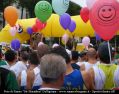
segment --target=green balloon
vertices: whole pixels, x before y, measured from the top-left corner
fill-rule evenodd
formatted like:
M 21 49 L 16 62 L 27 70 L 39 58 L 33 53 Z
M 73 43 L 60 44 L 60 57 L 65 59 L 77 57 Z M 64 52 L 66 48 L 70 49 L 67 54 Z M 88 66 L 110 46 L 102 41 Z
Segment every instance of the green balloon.
M 43 22 L 46 22 L 48 20 L 52 13 L 52 7 L 49 2 L 45 1 L 40 1 L 36 4 L 35 9 L 35 14 L 38 19 Z

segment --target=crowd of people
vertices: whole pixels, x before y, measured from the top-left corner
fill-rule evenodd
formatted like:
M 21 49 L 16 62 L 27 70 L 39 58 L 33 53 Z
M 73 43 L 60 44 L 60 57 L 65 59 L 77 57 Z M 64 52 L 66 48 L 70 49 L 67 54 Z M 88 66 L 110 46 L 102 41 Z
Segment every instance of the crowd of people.
M 39 44 L 37 50 L 34 50 L 29 47 L 21 47 L 19 51 L 15 51 L 11 49 L 9 49 L 4 53 L 3 53 L 2 49 L 0 49 L 0 90 L 4 91 L 5 90 L 22 90 L 20 91 L 27 90 L 107 90 L 118 89 L 119 85 L 119 76 L 118 78 L 119 72 L 119 67 L 117 61 L 118 58 L 114 58 L 116 54 L 114 54 L 114 50 L 113 52 L 111 45 L 110 47 L 110 51 L 111 53 L 109 55 L 109 48 L 107 43 L 103 41 L 96 50 L 93 46 L 81 52 L 69 49 L 66 49 L 62 46 L 57 44 L 50 47 L 47 45 L 43 43 L 40 46 Z M 111 60 L 110 62 L 110 58 L 111 56 Z

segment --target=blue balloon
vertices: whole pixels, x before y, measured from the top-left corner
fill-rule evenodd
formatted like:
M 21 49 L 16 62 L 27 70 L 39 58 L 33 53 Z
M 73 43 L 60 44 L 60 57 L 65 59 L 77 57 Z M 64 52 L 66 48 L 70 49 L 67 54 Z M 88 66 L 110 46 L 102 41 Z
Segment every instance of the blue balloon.
M 70 32 L 72 32 L 76 29 L 76 25 L 75 21 L 71 20 L 71 22 L 68 28 Z
M 101 40 L 101 38 L 96 32 L 95 34 L 96 40 L 99 41 Z
M 14 40 L 12 40 L 11 44 L 11 48 L 15 50 L 16 51 L 18 51 L 20 47 L 20 41 L 16 39 Z
M 71 22 L 71 18 L 69 14 L 65 13 L 64 14 L 60 16 L 60 23 L 61 25 L 65 30 L 68 29 L 69 26 Z
M 27 33 L 30 35 L 34 34 L 33 33 L 33 31 L 31 27 L 28 27 L 27 29 Z
M 52 6 L 55 12 L 60 15 L 64 14 L 68 9 L 69 7 L 69 0 L 52 0 Z

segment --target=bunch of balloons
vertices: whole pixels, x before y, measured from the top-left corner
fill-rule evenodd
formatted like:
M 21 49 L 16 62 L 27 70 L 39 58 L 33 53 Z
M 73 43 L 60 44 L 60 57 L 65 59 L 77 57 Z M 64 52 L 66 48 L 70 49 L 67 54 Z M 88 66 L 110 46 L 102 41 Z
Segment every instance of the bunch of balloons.
M 62 27 L 66 30 L 67 29 L 71 32 L 72 32 L 76 29 L 76 25 L 75 21 L 71 20 L 71 18 L 69 14 L 65 13 L 64 14 L 60 16 L 60 23 Z

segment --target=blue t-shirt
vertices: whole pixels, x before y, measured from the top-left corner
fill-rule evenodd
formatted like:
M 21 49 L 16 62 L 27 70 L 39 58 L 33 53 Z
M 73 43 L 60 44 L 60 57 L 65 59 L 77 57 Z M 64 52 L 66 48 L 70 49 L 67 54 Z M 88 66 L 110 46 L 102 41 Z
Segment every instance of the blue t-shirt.
M 64 84 L 62 89 L 67 90 L 83 90 L 84 81 L 83 80 L 82 75 L 80 71 L 80 70 L 75 69 L 72 73 L 65 76 L 64 80 Z

